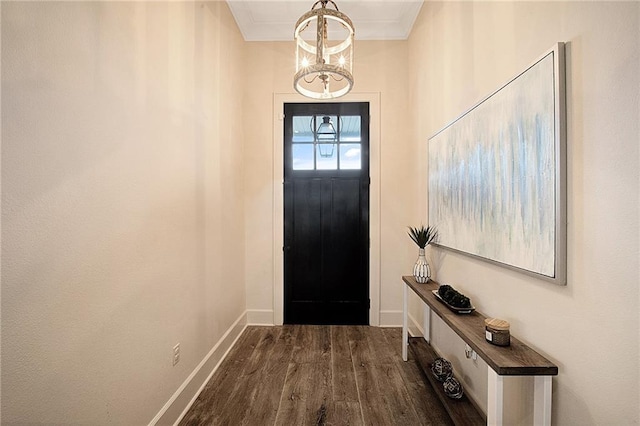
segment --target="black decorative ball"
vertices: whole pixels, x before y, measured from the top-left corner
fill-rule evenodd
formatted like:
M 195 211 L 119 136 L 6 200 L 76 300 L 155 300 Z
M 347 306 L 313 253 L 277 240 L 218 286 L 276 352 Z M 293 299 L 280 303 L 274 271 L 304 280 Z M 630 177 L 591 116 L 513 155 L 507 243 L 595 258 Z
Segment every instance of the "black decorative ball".
M 450 362 L 443 358 L 438 358 L 432 363 L 431 370 L 436 379 L 443 382 L 453 374 L 452 366 Z
M 451 398 L 460 399 L 463 395 L 463 388 L 461 384 L 453 377 L 449 377 L 444 381 L 443 385 L 445 394 Z

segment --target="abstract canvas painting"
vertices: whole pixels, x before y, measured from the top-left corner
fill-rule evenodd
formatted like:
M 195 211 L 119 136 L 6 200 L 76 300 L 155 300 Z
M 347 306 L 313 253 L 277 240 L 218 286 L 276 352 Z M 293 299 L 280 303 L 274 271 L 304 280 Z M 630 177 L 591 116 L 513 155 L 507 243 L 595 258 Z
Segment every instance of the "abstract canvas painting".
M 559 44 L 520 74 L 429 139 L 429 224 L 437 227 L 440 235 L 439 245 L 545 278 L 560 284 L 566 284 L 566 228 L 564 160 L 565 153 L 564 120 L 564 62 L 563 45 Z

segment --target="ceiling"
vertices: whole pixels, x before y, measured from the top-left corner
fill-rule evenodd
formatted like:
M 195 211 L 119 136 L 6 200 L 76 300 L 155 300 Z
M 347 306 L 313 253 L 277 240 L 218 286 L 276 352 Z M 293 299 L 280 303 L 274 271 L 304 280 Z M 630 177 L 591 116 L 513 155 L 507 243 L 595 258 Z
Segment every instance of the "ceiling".
M 424 0 L 334 0 L 340 11 L 348 15 L 354 24 L 356 40 L 405 40 L 409 35 L 412 27 Z M 246 41 L 293 41 L 294 26 L 299 17 L 311 9 L 316 0 L 226 0 L 242 34 Z

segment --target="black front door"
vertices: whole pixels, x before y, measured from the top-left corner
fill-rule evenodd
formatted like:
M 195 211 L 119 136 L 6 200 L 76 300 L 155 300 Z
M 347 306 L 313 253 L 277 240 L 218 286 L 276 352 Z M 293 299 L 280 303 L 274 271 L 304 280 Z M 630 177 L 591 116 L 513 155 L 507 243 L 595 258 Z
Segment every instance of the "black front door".
M 298 104 L 285 104 L 284 167 L 284 298 L 284 322 L 288 324 L 369 324 L 369 103 L 330 103 Z

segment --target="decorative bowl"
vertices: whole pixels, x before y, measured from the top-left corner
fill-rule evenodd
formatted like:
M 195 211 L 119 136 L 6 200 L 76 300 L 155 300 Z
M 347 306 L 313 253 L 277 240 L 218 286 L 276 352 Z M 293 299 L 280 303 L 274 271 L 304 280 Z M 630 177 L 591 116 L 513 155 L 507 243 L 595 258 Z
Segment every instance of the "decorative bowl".
M 453 377 L 449 377 L 444 381 L 443 386 L 445 394 L 449 397 L 455 399 L 460 399 L 463 395 L 463 388 L 461 384 Z
M 443 382 L 453 374 L 452 366 L 450 362 L 443 358 L 438 358 L 434 360 L 431 369 L 432 373 L 438 381 Z

